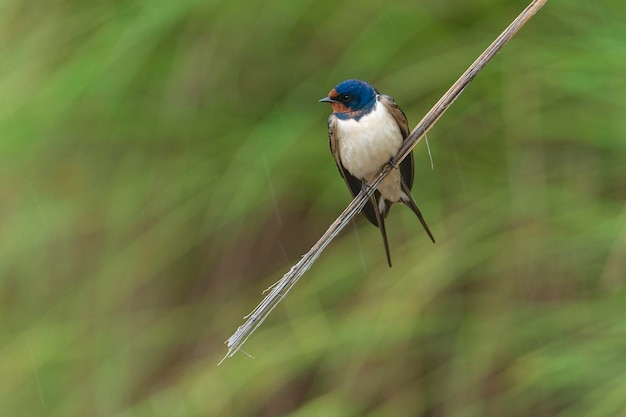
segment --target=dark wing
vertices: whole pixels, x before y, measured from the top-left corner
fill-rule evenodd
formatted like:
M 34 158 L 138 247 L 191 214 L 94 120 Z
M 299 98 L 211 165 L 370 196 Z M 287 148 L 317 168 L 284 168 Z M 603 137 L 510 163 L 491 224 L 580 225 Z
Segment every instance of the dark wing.
M 379 95 L 379 101 L 388 108 L 387 109 L 397 122 L 403 137 L 405 141 L 410 132 L 408 121 L 406 116 L 396 103 L 393 98 L 387 95 Z M 402 162 L 400 165 L 401 176 L 408 189 L 412 189 L 414 173 L 413 158 L 413 153 L 411 152 Z
M 336 136 L 335 135 L 335 128 L 337 121 L 336 115 L 331 114 L 328 119 L 328 132 L 330 148 L 338 169 L 341 175 L 349 189 L 352 196 L 356 198 L 362 187 L 362 181 L 351 175 L 348 171 L 342 164 L 339 154 L 339 149 Z M 378 227 L 379 225 L 376 212 L 371 200 L 363 207 L 362 214 L 373 224 Z M 380 198 L 380 193 L 375 191 L 374 196 L 376 203 Z

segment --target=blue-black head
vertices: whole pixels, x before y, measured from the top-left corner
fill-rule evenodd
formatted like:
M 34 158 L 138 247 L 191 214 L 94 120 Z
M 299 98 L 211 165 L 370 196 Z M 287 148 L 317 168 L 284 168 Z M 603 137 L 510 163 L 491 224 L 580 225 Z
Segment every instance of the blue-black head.
M 320 100 L 320 102 L 326 102 L 330 103 L 335 113 L 348 115 L 353 117 L 369 113 L 373 108 L 376 101 L 376 97 L 378 93 L 376 89 L 366 82 L 354 79 L 343 81 L 330 91 L 327 97 Z

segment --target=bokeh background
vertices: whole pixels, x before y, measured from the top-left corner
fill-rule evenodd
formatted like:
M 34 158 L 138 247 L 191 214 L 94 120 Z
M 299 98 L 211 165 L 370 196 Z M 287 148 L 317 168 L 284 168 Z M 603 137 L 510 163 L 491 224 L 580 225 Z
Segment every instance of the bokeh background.
M 387 223 L 394 266 L 387 268 L 379 231 L 361 218 L 344 231 L 244 347 L 255 359 L 239 354 L 216 367 L 227 348 L 222 344 L 261 299 L 261 293 L 303 255 L 351 200 L 328 149 L 326 123 L 330 107 L 316 102 L 344 78 L 361 78 L 394 97 L 414 124 L 491 41 L 528 4 L 524 1 L 332 1 L 324 0 L 144 1 L 4 0 L 0 8 L 0 416 L 624 416 L 626 412 L 626 208 L 626 3 L 594 0 L 552 0 L 484 70 L 429 133 L 433 170 L 423 141 L 415 151 L 416 179 L 413 193 L 438 241 L 433 246 L 408 208 L 395 207 Z

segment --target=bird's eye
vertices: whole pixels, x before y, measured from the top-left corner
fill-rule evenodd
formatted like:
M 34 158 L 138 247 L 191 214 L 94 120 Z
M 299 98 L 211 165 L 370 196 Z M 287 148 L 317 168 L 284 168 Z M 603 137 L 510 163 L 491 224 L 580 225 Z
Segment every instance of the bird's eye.
M 347 94 L 345 94 L 341 96 L 341 100 L 346 102 L 350 100 L 350 96 Z

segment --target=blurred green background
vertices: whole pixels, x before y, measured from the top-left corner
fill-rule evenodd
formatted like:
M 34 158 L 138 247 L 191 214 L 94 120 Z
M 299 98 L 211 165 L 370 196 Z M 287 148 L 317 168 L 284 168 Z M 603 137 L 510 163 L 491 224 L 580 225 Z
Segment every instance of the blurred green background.
M 277 1 L 30 1 L 4 0 L 0 7 L 0 416 L 623 416 L 626 409 L 626 333 L 624 283 L 626 264 L 626 2 L 551 0 L 468 88 L 429 134 L 434 170 L 423 142 L 415 150 L 416 178 L 413 193 L 438 241 L 433 246 L 408 208 L 396 206 L 387 222 L 394 267 L 387 268 L 379 231 L 361 218 L 343 232 L 244 348 L 256 359 L 240 354 L 216 367 L 227 348 L 222 344 L 261 299 L 261 291 L 277 280 L 320 236 L 351 200 L 328 149 L 326 122 L 330 107 L 316 102 L 343 78 L 362 78 L 396 99 L 414 125 L 505 26 L 527 5 L 526 1 Z

